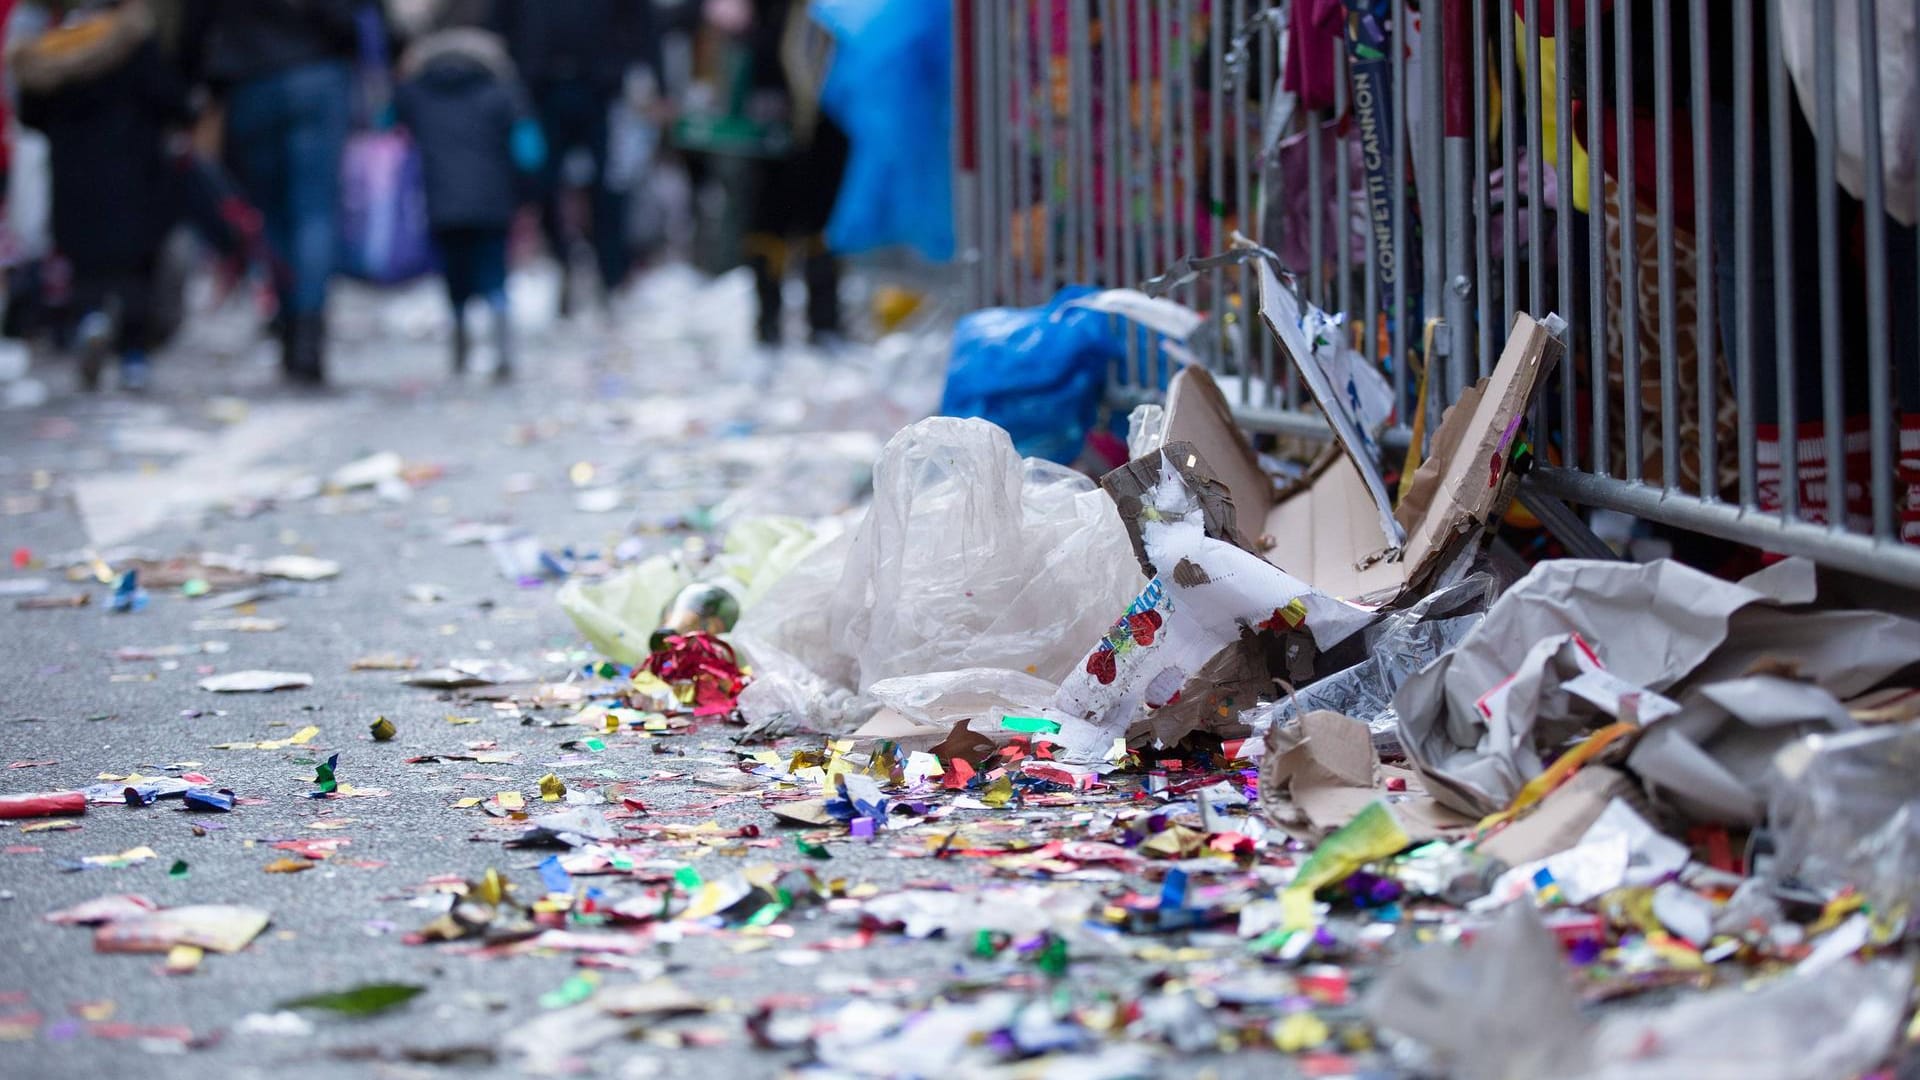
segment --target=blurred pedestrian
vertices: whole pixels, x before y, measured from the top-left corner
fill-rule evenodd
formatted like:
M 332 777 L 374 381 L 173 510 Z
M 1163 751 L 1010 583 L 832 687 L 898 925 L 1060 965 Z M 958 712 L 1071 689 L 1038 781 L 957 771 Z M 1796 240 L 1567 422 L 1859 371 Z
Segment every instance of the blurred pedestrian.
M 662 88 L 660 43 L 651 0 L 498 0 L 495 19 L 529 94 L 546 139 L 548 154 L 541 178 L 542 222 L 551 252 L 561 265 L 561 313 L 572 311 L 570 245 L 564 209 L 569 161 L 582 154 L 590 167 L 584 179 L 590 195 L 590 237 L 606 301 L 625 280 L 631 264 L 626 229 L 626 195 L 608 170 L 609 112 L 627 88 L 651 80 L 657 99 Z
M 456 373 L 465 369 L 468 351 L 465 312 L 471 298 L 482 298 L 489 311 L 498 359 L 494 372 L 496 380 L 510 377 L 514 354 L 506 283 L 509 228 L 521 200 L 521 181 L 543 165 L 546 151 L 505 47 L 497 36 L 481 29 L 459 28 L 432 32 L 411 45 L 400 63 L 401 82 L 395 100 L 398 118 L 411 134 L 422 156 L 428 216 L 454 315 L 453 365 Z
M 139 391 L 149 386 L 153 293 L 160 248 L 175 215 L 166 143 L 170 129 L 188 121 L 186 96 L 180 80 L 162 59 L 155 41 L 155 22 L 145 0 L 48 5 L 49 25 L 43 33 L 24 42 L 9 42 L 9 62 L 19 92 L 20 121 L 46 135 L 51 153 L 53 238 L 72 268 L 82 387 L 95 390 L 107 355 L 118 353 L 122 388 Z
M 790 137 L 787 152 L 758 162 L 744 248 L 755 277 L 758 302 L 757 335 L 761 343 L 775 346 L 782 338 L 784 282 L 794 250 L 798 249 L 807 293 L 806 310 L 810 341 L 828 344 L 842 336 L 839 260 L 827 247 L 823 234 L 833 210 L 850 151 L 848 136 L 819 106 L 820 80 L 825 63 L 808 64 L 810 34 L 820 33 L 808 20 L 806 0 L 752 0 L 752 22 L 745 32 L 752 59 L 752 88 L 747 110 L 757 122 L 785 125 Z
M 190 0 L 181 37 L 194 71 L 223 97 L 226 111 L 225 154 L 241 187 L 264 215 L 269 243 L 283 271 L 276 276 L 282 366 L 289 378 L 303 384 L 324 382 L 328 282 L 336 266 L 341 160 L 349 125 L 358 18 L 372 8 L 361 0 Z

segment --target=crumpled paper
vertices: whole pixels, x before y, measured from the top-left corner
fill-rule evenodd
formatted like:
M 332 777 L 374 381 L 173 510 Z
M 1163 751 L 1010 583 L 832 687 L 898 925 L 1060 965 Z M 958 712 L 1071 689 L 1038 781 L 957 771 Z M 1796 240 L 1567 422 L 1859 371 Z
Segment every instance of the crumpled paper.
M 1459 646 L 1408 680 L 1394 698 L 1404 749 L 1440 801 L 1467 814 L 1488 814 L 1500 810 L 1566 746 L 1616 718 L 1592 700 L 1567 691 L 1564 684 L 1597 669 L 1634 688 L 1662 692 L 1692 673 L 1727 640 L 1734 614 L 1755 605 L 1803 604 L 1814 600 L 1813 565 L 1793 558 L 1731 584 L 1671 561 L 1638 564 L 1562 559 L 1541 563 L 1505 593 Z

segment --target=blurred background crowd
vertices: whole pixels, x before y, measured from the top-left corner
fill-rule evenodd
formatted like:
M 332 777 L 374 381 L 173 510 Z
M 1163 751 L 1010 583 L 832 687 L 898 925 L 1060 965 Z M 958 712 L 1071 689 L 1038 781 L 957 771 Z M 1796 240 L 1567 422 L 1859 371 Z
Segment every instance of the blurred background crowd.
M 185 318 L 185 282 L 211 267 L 219 301 L 251 304 L 290 384 L 312 386 L 326 382 L 329 283 L 340 276 L 388 286 L 439 273 L 455 313 L 451 363 L 458 372 L 483 342 L 496 378 L 510 377 L 519 354 L 506 290 L 508 266 L 544 257 L 558 262 L 560 314 L 603 315 L 638 268 L 680 258 L 715 272 L 746 263 L 756 276 L 758 340 L 776 345 L 786 329 L 828 346 L 842 334 L 837 250 L 908 244 L 937 259 L 952 245 L 945 201 L 917 222 L 866 209 L 826 240 L 855 148 L 829 78 L 836 41 L 800 0 L 0 0 L 5 27 L 7 222 L 0 258 L 8 271 L 5 334 L 72 355 L 85 388 L 146 389 L 153 355 Z M 947 91 L 943 72 L 923 82 L 929 119 Z M 806 299 L 790 319 L 783 309 L 784 282 L 798 278 Z M 921 107 L 911 94 L 894 94 L 895 112 Z M 883 155 L 901 150 L 870 138 L 863 150 Z M 855 17 L 889 5 L 853 3 Z

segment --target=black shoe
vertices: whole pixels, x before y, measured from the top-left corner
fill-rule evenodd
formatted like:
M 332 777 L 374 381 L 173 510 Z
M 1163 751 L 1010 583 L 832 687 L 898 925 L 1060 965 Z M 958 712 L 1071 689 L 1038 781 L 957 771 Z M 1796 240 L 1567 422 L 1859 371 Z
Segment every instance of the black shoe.
M 463 312 L 456 311 L 453 333 L 452 351 L 452 370 L 457 376 L 466 372 L 469 350 L 469 342 Z
M 317 386 L 325 384 L 324 354 L 326 329 L 324 318 L 318 315 L 294 315 L 289 320 L 289 335 L 282 361 L 288 380 L 298 385 Z
M 515 344 L 510 311 L 504 305 L 492 308 L 490 312 L 497 358 L 493 376 L 494 382 L 506 382 L 512 379 L 515 360 Z

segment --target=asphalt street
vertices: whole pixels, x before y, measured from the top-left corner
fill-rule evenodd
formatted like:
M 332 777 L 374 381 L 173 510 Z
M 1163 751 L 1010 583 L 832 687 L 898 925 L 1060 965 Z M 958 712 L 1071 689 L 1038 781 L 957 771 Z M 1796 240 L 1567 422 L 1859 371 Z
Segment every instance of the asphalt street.
M 232 308 L 195 324 L 157 363 L 157 389 L 147 397 L 77 395 L 66 365 L 39 360 L 45 403 L 0 413 L 0 548 L 27 561 L 0 582 L 45 581 L 48 596 L 90 594 L 90 607 L 0 612 L 0 795 L 82 788 L 108 777 L 198 772 L 242 799 L 231 815 L 187 814 L 178 804 L 93 806 L 69 831 L 0 830 L 0 1072 L 16 1076 L 513 1076 L 545 1065 L 509 1048 L 508 1033 L 546 1014 L 582 968 L 571 955 L 479 956 L 461 946 L 404 944 L 434 913 L 411 905 L 430 878 L 476 878 L 492 867 L 531 891 L 541 853 L 503 848 L 515 826 L 459 802 L 513 789 L 533 798 L 548 771 L 596 786 L 625 782 L 656 824 L 758 826 L 764 837 L 664 846 L 655 856 L 689 864 L 709 880 L 755 863 L 806 864 L 752 792 L 714 786 L 715 771 L 733 771 L 735 729 L 718 724 L 686 738 L 616 737 L 591 760 L 559 747 L 581 730 L 541 726 L 565 711 L 517 715 L 401 683 L 398 672 L 349 670 L 358 657 L 393 652 L 431 667 L 456 658 L 506 659 L 560 682 L 594 658 L 544 585 L 507 581 L 486 546 L 449 543 L 449 532 L 482 524 L 523 528 L 554 550 L 669 550 L 688 539 L 672 522 L 689 514 L 833 513 L 854 504 L 881 438 L 925 403 L 926 359 L 855 350 L 835 358 L 793 353 L 772 366 L 750 355 L 741 283 L 705 287 L 668 274 L 608 318 L 529 326 L 520 379 L 508 387 L 448 375 L 434 294 L 348 295 L 337 324 L 335 390 L 320 396 L 288 394 Z M 808 1058 L 804 1050 L 753 1049 L 744 1019 L 764 1000 L 923 999 L 947 979 L 1008 979 L 952 942 L 880 937 L 850 952 L 805 949 L 851 933 L 853 916 L 820 905 L 791 913 L 763 940 L 697 932 L 658 940 L 624 969 L 592 971 L 603 989 L 665 971 L 709 1011 L 639 1023 L 557 1065 L 609 1076 L 777 1075 Z M 141 554 L 307 555 L 339 562 L 340 575 L 230 610 L 156 585 L 143 611 L 108 613 L 106 586 L 72 581 L 60 562 Z M 192 975 L 163 974 L 163 956 L 95 952 L 86 928 L 46 923 L 44 913 L 120 892 L 141 894 L 165 906 L 237 902 L 269 910 L 271 926 L 240 954 L 208 955 Z M 889 856 L 884 846 L 844 841 L 813 869 L 847 888 L 978 881 L 977 867 Z M 289 1034 L 255 1030 L 286 999 L 373 982 L 416 983 L 427 991 L 400 1010 L 359 1020 L 305 1014 L 312 1030 Z M 316 492 L 316 477 L 380 451 L 397 453 L 408 466 L 406 491 Z M 220 696 L 196 688 L 201 677 L 250 668 L 311 673 L 311 689 Z M 285 839 L 344 839 L 346 846 L 302 873 L 267 873 Z M 1123 992 L 1150 971 L 1120 960 L 1077 964 L 1074 980 Z M 363 796 L 311 801 L 316 761 L 338 753 L 338 778 Z M 120 868 L 65 869 L 74 861 L 148 846 L 155 857 Z M 285 622 L 276 632 L 206 630 L 207 620 L 249 614 Z M 478 747 L 510 761 L 407 764 L 405 759 Z M 225 751 L 216 745 L 285 739 L 311 724 L 321 732 L 306 745 Z M 368 724 L 383 715 L 399 729 L 392 742 L 373 742 Z M 1159 1071 L 1206 1072 L 1204 1057 Z M 180 655 L 116 660 L 124 649 Z

